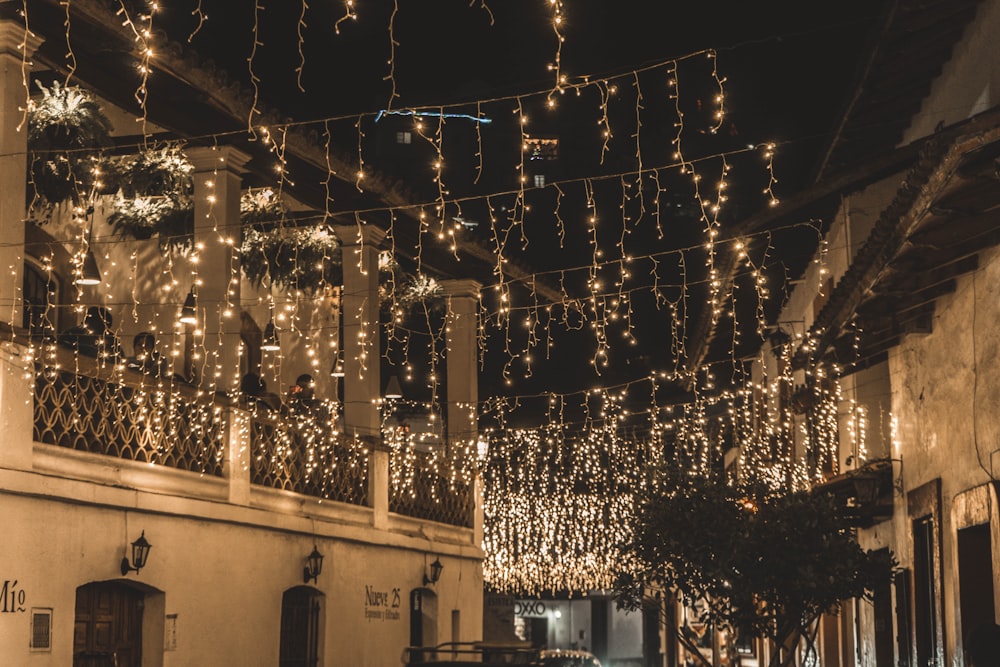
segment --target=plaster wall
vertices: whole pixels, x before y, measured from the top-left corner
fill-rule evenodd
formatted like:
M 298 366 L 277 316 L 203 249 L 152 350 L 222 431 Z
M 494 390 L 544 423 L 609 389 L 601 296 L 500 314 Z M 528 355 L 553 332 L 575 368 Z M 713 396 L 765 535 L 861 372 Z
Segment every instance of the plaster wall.
M 92 582 L 124 579 L 151 587 L 163 594 L 162 614 L 177 616 L 176 650 L 163 650 L 163 637 L 144 638 L 163 654 L 145 654 L 143 664 L 171 667 L 213 664 L 268 665 L 277 664 L 282 593 L 301 584 L 304 559 L 315 543 L 325 556 L 323 571 L 314 585 L 325 597 L 324 665 L 397 665 L 410 633 L 409 598 L 411 590 L 421 587 L 429 556 L 422 550 L 356 542 L 307 532 L 270 529 L 265 526 L 50 499 L 0 492 L 5 514 L 4 541 L 15 548 L 0 549 L 0 580 L 14 581 L 25 594 L 24 608 L 47 607 L 53 610 L 52 652 L 28 653 L 29 615 L 26 610 L 0 614 L 0 653 L 17 664 L 64 665 L 72 662 L 75 594 L 77 587 Z M 452 611 L 460 612 L 460 640 L 479 639 L 481 627 L 482 580 L 477 561 L 444 554 L 442 579 L 432 587 L 437 597 L 437 636 L 443 641 L 452 637 Z M 153 545 L 146 568 L 122 578 L 118 567 L 126 547 L 142 530 Z
M 941 520 L 945 643 L 947 657 L 960 655 L 956 550 L 956 528 L 951 510 L 957 495 L 997 478 L 1000 473 L 1000 425 L 995 408 L 1000 402 L 1000 375 L 998 369 L 1000 350 L 1000 332 L 995 325 L 1000 317 L 1000 253 L 992 250 L 980 253 L 980 270 L 959 279 L 955 294 L 937 301 L 933 332 L 925 336 L 908 336 L 890 355 L 893 415 L 897 418 L 893 455 L 902 461 L 902 481 L 904 494 L 940 477 L 942 509 Z M 897 557 L 904 566 L 913 565 L 905 498 L 896 504 L 893 524 L 896 530 Z
M 935 80 L 917 115 L 904 133 L 901 146 L 932 133 L 939 123 L 948 126 L 987 110 L 997 105 L 1000 92 L 1000 53 L 996 48 L 996 37 L 1000 29 L 1000 1 L 988 0 L 980 6 L 976 17 L 968 27 L 961 41 L 954 49 L 952 57 Z

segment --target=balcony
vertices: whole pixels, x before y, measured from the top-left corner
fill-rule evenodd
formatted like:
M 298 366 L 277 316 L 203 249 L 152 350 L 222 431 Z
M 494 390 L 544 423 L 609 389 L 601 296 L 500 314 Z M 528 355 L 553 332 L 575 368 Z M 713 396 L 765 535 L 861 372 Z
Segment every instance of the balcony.
M 894 484 L 892 460 L 887 459 L 879 459 L 866 462 L 859 468 L 848 471 L 814 487 L 814 491 L 829 493 L 836 499 L 854 525 L 861 528 L 867 528 L 892 517 Z
M 462 528 L 473 528 L 475 453 L 448 444 L 428 449 L 398 430 L 387 429 L 380 440 L 350 437 L 338 430 L 338 405 L 324 401 L 318 410 L 266 410 L 242 405 L 217 392 L 212 395 L 180 380 L 147 375 L 55 348 L 45 355 L 46 363 L 34 363 L 32 412 L 33 442 L 79 453 L 78 462 L 118 459 L 145 465 L 175 481 L 174 487 L 190 495 L 198 480 L 207 480 L 206 494 L 221 495 L 212 485 L 247 486 L 251 495 L 297 497 L 361 508 L 386 507 L 390 514 Z M 135 472 L 123 485 L 141 485 L 146 476 Z M 73 466 L 67 463 L 65 475 L 74 476 Z

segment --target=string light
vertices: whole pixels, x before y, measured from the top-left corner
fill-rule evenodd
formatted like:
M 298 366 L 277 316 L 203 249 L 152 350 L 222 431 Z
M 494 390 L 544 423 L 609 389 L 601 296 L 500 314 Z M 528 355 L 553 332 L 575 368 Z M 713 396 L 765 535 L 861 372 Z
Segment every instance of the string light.
M 387 109 L 379 114 L 411 115 L 416 129 L 435 152 L 430 178 L 438 190 L 433 201 L 410 205 L 394 200 L 388 206 L 367 210 L 334 210 L 333 187 L 336 178 L 352 179 L 359 193 L 368 168 L 362 151 L 365 119 L 375 114 L 258 126 L 259 78 L 255 71 L 261 4 L 254 4 L 253 43 L 247 62 L 254 96 L 243 133 L 259 139 L 275 159 L 274 186 L 279 194 L 294 187 L 287 152 L 289 131 L 322 123 L 325 202 L 315 218 L 294 221 L 304 227 L 344 214 L 353 216 L 360 233 L 368 221 L 383 213 L 393 253 L 411 253 L 419 273 L 423 255 L 423 235 L 458 255 L 462 206 L 476 200 L 489 212 L 497 281 L 491 287 L 497 306 L 481 303 L 477 341 L 481 353 L 487 351 L 488 327 L 503 332 L 504 379 L 513 384 L 512 364 L 518 360 L 529 378 L 544 346 L 546 359 L 554 345 L 553 329 L 592 329 L 594 352 L 592 363 L 598 372 L 609 365 L 614 331 L 621 330 L 623 345 L 635 345 L 634 294 L 648 291 L 670 318 L 672 370 L 662 370 L 615 390 L 605 386 L 580 393 L 578 406 L 568 395 L 545 392 L 548 425 L 542 429 L 491 433 L 486 457 L 479 457 L 478 443 L 457 443 L 451 454 L 428 448 L 427 434 L 415 435 L 392 428 L 384 417 L 383 429 L 391 448 L 391 485 L 396 503 L 428 491 L 419 484 L 424 463 L 458 492 L 479 474 L 486 474 L 489 558 L 484 567 L 488 581 L 502 590 L 541 593 L 541 581 L 557 589 L 610 588 L 615 540 L 623 540 L 636 493 L 649 483 L 643 474 L 666 449 L 677 450 L 678 462 L 705 470 L 721 454 L 723 422 L 738 439 L 742 455 L 763 477 L 793 479 L 796 485 L 821 480 L 824 467 L 835 467 L 837 407 L 844 399 L 836 380 L 839 370 L 817 367 L 804 396 L 812 401 L 808 416 L 797 423 L 788 409 L 773 405 L 794 384 L 787 371 L 767 384 L 720 392 L 715 371 L 705 367 L 692 377 L 677 372 L 685 356 L 688 303 L 693 287 L 706 285 L 714 323 L 724 315 L 732 315 L 734 330 L 729 353 L 734 381 L 749 382 L 736 357 L 739 340 L 736 289 L 724 293 L 715 261 L 718 243 L 733 243 L 745 272 L 753 281 L 758 334 L 771 291 L 765 282 L 773 236 L 722 239 L 720 214 L 728 199 L 730 162 L 745 152 L 762 151 L 770 206 L 777 204 L 773 163 L 774 144 L 704 156 L 688 157 L 678 69 L 684 58 L 654 66 L 666 70 L 667 94 L 676 115 L 671 158 L 644 156 L 641 134 L 647 95 L 657 94 L 640 77 L 651 70 L 662 84 L 662 71 L 643 67 L 629 72 L 623 95 L 635 95 L 634 169 L 612 175 L 602 173 L 530 187 L 525 155 L 533 138 L 528 130 L 531 93 L 445 106 L 391 109 L 397 95 L 395 72 L 395 1 L 389 23 L 391 89 Z M 476 131 L 476 184 L 487 166 L 480 127 L 489 122 L 488 105 L 511 102 L 520 161 L 513 167 L 518 183 L 514 190 L 454 198 L 444 184 L 446 119 L 472 120 Z M 534 204 L 533 193 L 551 188 L 555 206 L 531 215 L 531 223 L 551 217 L 562 249 L 570 227 L 579 222 L 565 215 L 564 199 L 583 203 L 590 262 L 511 276 L 517 250 L 528 246 L 526 219 Z M 444 327 L 424 299 L 417 310 L 427 368 L 415 369 L 410 346 L 420 347 L 401 309 L 394 276 L 388 283 L 390 345 L 399 343 L 407 382 L 422 374 L 432 399 L 414 404 L 435 420 L 440 411 L 440 362 L 446 357 Z M 218 314 L 215 341 L 203 330 L 169 332 L 172 364 L 194 364 L 202 396 L 238 386 L 238 368 L 223 368 L 223 330 L 231 315 L 246 306 L 225 289 L 221 302 L 198 304 Z M 342 294 L 327 286 L 309 296 L 300 289 L 256 294 L 282 324 L 282 332 L 296 339 L 310 369 L 325 367 L 319 360 L 344 352 L 309 318 L 324 306 L 340 307 Z M 639 255 L 630 251 L 629 236 L 647 216 L 652 216 L 660 239 L 670 230 L 660 199 L 668 192 L 660 179 L 680 173 L 690 179 L 703 231 L 702 241 L 690 248 Z M 599 164 L 616 151 L 609 112 L 610 99 L 618 94 L 621 76 L 570 81 L 562 71 L 565 11 L 560 0 L 549 0 L 558 45 L 551 68 L 555 72 L 555 87 L 543 92 L 548 108 L 555 106 L 555 93 L 597 94 Z M 213 223 L 214 237 L 200 240 L 189 254 L 163 257 L 164 284 L 156 290 L 175 306 L 190 273 L 193 295 L 209 269 L 199 269 L 207 240 L 231 246 L 236 240 Z M 317 424 L 297 415 L 293 431 L 310 434 L 306 468 L 310 476 L 332 480 L 334 465 L 366 466 L 368 450 L 349 447 L 343 459 Z M 146 82 L 154 55 L 151 46 L 153 6 L 133 20 L 120 0 L 122 20 L 135 34 L 142 82 L 135 98 L 142 112 L 146 138 Z M 140 289 L 143 244 L 128 254 L 132 284 L 109 288 L 109 296 L 127 294 L 135 324 L 151 293 Z M 357 166 L 350 174 L 331 149 L 337 120 L 351 120 L 357 138 Z M 670 415 L 656 402 L 657 388 L 669 382 L 693 381 L 696 398 Z M 531 401 L 528 396 L 495 397 L 467 410 L 494 417 L 500 424 Z M 707 134 L 724 126 L 724 91 L 714 52 L 700 52 L 711 60 L 711 82 L 718 90 Z M 363 374 L 383 351 L 366 333 L 365 307 L 356 315 L 361 324 L 360 351 L 355 361 Z M 417 218 L 417 248 L 396 249 L 396 217 L 403 214 Z M 301 91 L 308 1 L 302 0 L 298 22 L 296 83 Z M 863 450 L 868 415 L 853 406 L 850 438 Z M 628 389 L 649 389 L 648 409 L 637 413 L 627 408 Z M 786 448 L 797 436 L 811 453 L 812 467 L 793 460 Z M 559 276 L 558 300 L 540 296 L 543 275 Z M 61 368 L 52 345 L 42 352 L 50 373 Z M 232 286 L 241 279 L 235 261 L 220 271 Z M 643 438 L 628 433 L 626 422 L 643 417 Z M 688 270 L 704 256 L 705 278 L 689 279 Z M 353 0 L 335 25 L 358 18 Z M 272 464 L 291 451 L 291 440 L 281 440 Z M 206 20 L 200 1 L 192 13 L 199 20 L 189 42 Z M 573 292 L 577 272 L 587 271 L 583 293 Z M 157 390 L 173 391 L 175 379 L 158 378 Z M 272 377 L 280 377 L 281 354 L 269 361 Z M 194 420 L 202 428 L 217 415 L 212 409 Z M 578 410 L 586 416 L 579 423 L 569 423 L 568 412 Z M 66 47 L 70 49 L 69 3 L 66 3 Z M 209 217 L 218 203 L 213 192 L 207 195 Z M 511 341 L 512 329 L 524 337 L 523 347 Z M 82 312 L 85 294 L 77 292 L 75 305 Z M 84 214 L 74 209 L 75 234 Z M 214 142 L 232 135 L 228 131 L 210 135 Z M 40 320 L 51 324 L 47 302 Z M 68 82 L 78 63 L 66 64 Z M 87 195 L 91 204 L 101 200 L 96 192 Z M 74 371 L 86 375 L 77 356 Z M 761 421 L 760 402 L 770 402 Z M 594 561 L 595 548 L 609 556 Z M 331 415 L 343 408 L 331 402 Z M 446 502 L 430 490 L 433 502 Z M 431 232 L 430 214 L 439 224 Z

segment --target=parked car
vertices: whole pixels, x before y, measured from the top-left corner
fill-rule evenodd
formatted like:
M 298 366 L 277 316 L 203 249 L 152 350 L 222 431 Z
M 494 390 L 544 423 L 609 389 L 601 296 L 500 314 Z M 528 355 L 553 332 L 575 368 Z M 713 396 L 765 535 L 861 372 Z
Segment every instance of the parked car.
M 539 659 L 540 667 L 601 667 L 600 661 L 590 652 L 582 650 L 542 650 Z
M 529 643 L 523 642 L 497 643 L 493 642 L 449 642 L 434 646 L 408 647 L 403 651 L 402 662 L 409 667 L 500 667 L 508 665 L 520 665 L 536 667 L 543 663 L 538 662 L 540 651 Z

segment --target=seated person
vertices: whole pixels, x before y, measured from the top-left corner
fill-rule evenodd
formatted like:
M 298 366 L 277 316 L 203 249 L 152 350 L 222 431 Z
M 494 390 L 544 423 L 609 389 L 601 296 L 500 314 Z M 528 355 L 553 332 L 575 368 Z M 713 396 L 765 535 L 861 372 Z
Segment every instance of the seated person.
M 288 405 L 293 408 L 306 409 L 311 409 L 314 405 L 316 401 L 315 396 L 315 382 L 310 374 L 302 374 L 296 379 L 296 383 L 289 388 L 287 400 Z
M 127 361 L 127 367 L 147 375 L 165 376 L 167 372 L 167 360 L 162 357 L 155 348 L 156 340 L 153 333 L 145 331 L 136 334 L 133 340 L 134 356 Z
M 261 407 L 269 411 L 278 411 L 281 407 L 281 402 L 279 397 L 272 392 L 267 391 L 266 379 L 261 378 L 257 373 L 249 372 L 242 377 L 241 386 L 242 397 L 246 407 L 250 409 L 257 407 Z
M 331 428 L 333 423 L 333 416 L 326 402 L 315 397 L 315 382 L 311 374 L 301 374 L 289 389 L 285 404 L 286 413 L 303 418 L 325 429 Z
M 112 329 L 112 317 L 107 309 L 101 306 L 90 306 L 88 310 L 82 325 L 72 327 L 61 334 L 59 338 L 61 344 L 76 350 L 81 354 L 96 358 L 106 358 L 116 362 L 124 356 L 116 335 Z

